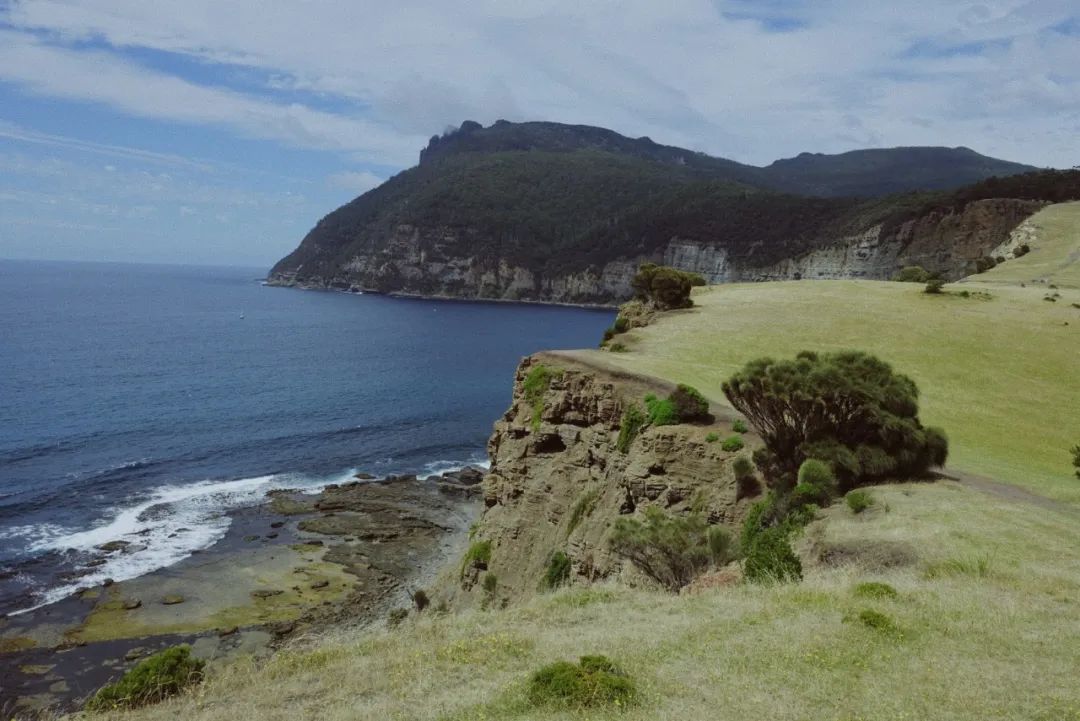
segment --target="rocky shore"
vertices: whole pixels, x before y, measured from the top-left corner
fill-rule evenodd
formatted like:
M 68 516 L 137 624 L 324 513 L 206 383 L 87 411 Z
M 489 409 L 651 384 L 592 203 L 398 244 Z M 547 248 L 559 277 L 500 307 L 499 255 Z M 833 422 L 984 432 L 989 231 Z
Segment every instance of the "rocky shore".
M 71 597 L 30 612 L 0 618 L 0 711 L 7 714 L 23 711 L 72 710 L 98 688 L 116 678 L 146 655 L 179 643 L 190 644 L 195 655 L 215 663 L 239 654 L 266 655 L 289 638 L 334 624 L 363 624 L 381 620 L 391 608 L 408 606 L 412 592 L 430 583 L 447 558 L 458 555 L 468 528 L 479 513 L 481 469 L 467 468 L 435 477 L 395 476 L 378 479 L 362 473 L 349 483 L 327 486 L 317 495 L 288 489 L 271 491 L 265 504 L 233 513 L 229 531 L 219 543 L 172 566 L 134 579 L 81 589 Z M 102 555 L 123 553 L 132 541 L 117 539 L 98 548 Z

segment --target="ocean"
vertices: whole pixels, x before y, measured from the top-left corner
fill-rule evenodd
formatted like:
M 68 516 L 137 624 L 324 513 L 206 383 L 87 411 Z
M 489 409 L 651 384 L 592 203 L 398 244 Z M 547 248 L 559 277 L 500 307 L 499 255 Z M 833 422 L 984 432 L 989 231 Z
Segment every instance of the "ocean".
M 594 347 L 613 312 L 531 305 L 418 300 L 265 287 L 259 283 L 265 269 L 92 263 L 0 261 L 0 614 L 39 606 L 106 579 L 126 580 L 175 563 L 225 536 L 231 510 L 259 503 L 270 488 L 319 488 L 358 472 L 426 475 L 485 461 L 485 443 L 493 422 L 509 404 L 513 371 L 521 357 L 541 349 Z M 93 547 L 116 539 L 132 543 L 127 552 L 112 554 L 103 565 L 87 567 Z

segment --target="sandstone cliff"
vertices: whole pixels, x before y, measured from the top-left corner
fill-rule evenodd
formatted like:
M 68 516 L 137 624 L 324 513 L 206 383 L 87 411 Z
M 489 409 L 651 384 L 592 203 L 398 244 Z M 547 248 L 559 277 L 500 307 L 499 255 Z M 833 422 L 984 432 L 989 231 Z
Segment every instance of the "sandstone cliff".
M 451 569 L 441 592 L 454 598 L 454 604 L 478 602 L 503 603 L 540 591 L 551 554 L 561 550 L 572 560 L 570 583 L 583 583 L 616 576 L 633 583 L 639 579 L 633 568 L 611 554 L 607 542 L 612 524 L 621 515 L 637 513 L 652 503 L 676 513 L 699 507 L 713 523 L 729 524 L 735 529 L 753 498 L 737 499 L 731 461 L 739 454 L 722 451 L 720 442 L 705 440 L 712 432 L 723 439 L 733 434 L 728 418 L 719 418 L 711 425 L 678 425 L 647 428 L 636 437 L 625 453 L 616 447 L 623 412 L 630 403 L 640 404 L 646 393 L 667 394 L 673 385 L 584 364 L 572 353 L 543 353 L 523 360 L 517 371 L 512 405 L 496 424 L 488 445 L 492 468 L 483 483 L 485 511 L 473 531 L 473 542 L 491 542 L 491 556 L 484 569 L 474 563 Z M 525 378 L 540 363 L 556 372 L 536 407 L 525 395 Z M 494 592 L 484 589 L 484 579 L 489 573 L 497 579 Z M 753 436 L 745 436 L 749 446 L 757 441 Z

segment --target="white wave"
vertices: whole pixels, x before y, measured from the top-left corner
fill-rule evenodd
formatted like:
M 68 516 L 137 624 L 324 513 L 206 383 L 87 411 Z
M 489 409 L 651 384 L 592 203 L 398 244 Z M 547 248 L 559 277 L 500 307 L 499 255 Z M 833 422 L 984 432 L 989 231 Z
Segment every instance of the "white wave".
M 487 471 L 490 467 L 490 461 L 484 456 L 477 456 L 472 459 L 467 461 L 453 460 L 440 460 L 431 462 L 423 466 L 417 477 L 424 478 L 434 475 L 441 475 L 445 473 L 459 471 L 467 467 L 475 467 Z

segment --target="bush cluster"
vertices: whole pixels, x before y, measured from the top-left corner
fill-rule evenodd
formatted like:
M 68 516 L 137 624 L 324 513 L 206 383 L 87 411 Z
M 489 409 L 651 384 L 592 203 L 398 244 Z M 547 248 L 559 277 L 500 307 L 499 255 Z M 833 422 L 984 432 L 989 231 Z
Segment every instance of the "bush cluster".
M 569 579 L 571 570 L 571 559 L 562 551 L 556 551 L 551 556 L 545 573 L 544 580 L 545 587 L 549 589 L 554 589 L 564 584 Z
M 686 272 L 667 266 L 660 266 L 653 263 L 643 263 L 631 283 L 636 299 L 651 303 L 661 310 L 665 310 L 692 307 L 693 303 L 690 297 L 692 286 L 706 284 L 700 275 Z
M 775 487 L 786 493 L 795 485 L 798 468 L 806 459 L 815 458 L 830 464 L 841 490 L 887 478 L 922 476 L 930 467 L 944 465 L 949 445 L 941 429 L 924 427 L 918 419 L 918 390 L 911 378 L 895 373 L 889 365 L 868 354 L 854 351 L 820 354 L 804 351 L 792 360 L 778 361 L 768 358 L 753 361 L 723 384 L 723 391 L 734 408 L 747 418 L 764 440 L 765 448 L 755 451 L 755 461 Z
M 785 525 L 767 527 L 752 534 L 749 545 L 745 550 L 744 575 L 747 580 L 756 583 L 795 581 L 802 580 L 802 567 L 801 562 L 792 547 L 789 539 L 790 531 Z
M 732 466 L 736 481 L 736 500 L 753 497 L 757 496 L 761 491 L 761 486 L 756 476 L 753 465 L 750 460 L 743 456 L 739 456 L 734 459 Z
M 929 294 L 941 294 L 946 283 L 943 279 L 936 278 L 928 281 L 924 289 L 924 293 Z
M 662 399 L 658 398 L 653 394 L 649 394 L 644 399 L 648 415 L 649 424 L 654 426 L 673 425 L 679 423 L 679 419 L 676 412 L 674 403 L 669 399 Z
M 709 525 L 700 514 L 694 513 L 684 516 L 673 516 L 654 506 L 645 509 L 644 518 L 621 518 L 617 520 L 610 541 L 611 549 L 618 555 L 628 560 L 643 573 L 670 591 L 676 592 L 688 584 L 698 575 L 712 565 L 723 565 L 734 558 L 731 540 L 723 528 Z
M 749 429 L 745 421 L 741 419 L 736 419 L 732 424 L 732 429 L 736 432 L 742 434 L 748 433 Z
M 697 389 L 685 384 L 678 384 L 675 390 L 668 396 L 668 400 L 672 403 L 676 417 L 682 422 L 705 422 L 711 420 L 711 416 L 709 412 L 709 403 Z
M 605 656 L 582 656 L 578 664 L 562 661 L 545 666 L 535 673 L 529 681 L 527 696 L 531 705 L 576 709 L 609 706 L 624 706 L 634 702 L 637 693 L 633 681 Z
M 975 264 L 975 273 L 980 274 L 994 268 L 999 263 L 994 257 L 986 256 L 976 259 Z
M 744 448 L 745 444 L 742 438 L 738 435 L 733 435 L 724 440 L 720 448 L 726 452 L 736 452 Z
M 1023 256 L 1030 252 L 1031 249 L 1029 245 L 1025 243 L 1018 246 L 1013 252 L 1014 258 L 1018 258 Z
M 925 283 L 931 279 L 932 274 L 920 266 L 907 266 L 899 271 L 893 276 L 893 280 L 899 282 Z
M 623 453 L 627 453 L 633 441 L 649 419 L 636 405 L 631 405 L 624 412 L 620 424 L 620 429 L 616 444 L 616 449 Z
M 191 657 L 189 646 L 176 646 L 161 651 L 145 659 L 123 675 L 119 681 L 102 687 L 88 700 L 85 707 L 87 711 L 96 712 L 135 708 L 157 702 L 179 693 L 186 688 L 199 683 L 203 678 L 204 661 Z
M 874 504 L 874 500 L 872 496 L 868 491 L 857 489 L 848 492 L 845 496 L 845 501 L 851 511 L 856 514 L 862 513 Z

